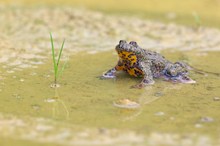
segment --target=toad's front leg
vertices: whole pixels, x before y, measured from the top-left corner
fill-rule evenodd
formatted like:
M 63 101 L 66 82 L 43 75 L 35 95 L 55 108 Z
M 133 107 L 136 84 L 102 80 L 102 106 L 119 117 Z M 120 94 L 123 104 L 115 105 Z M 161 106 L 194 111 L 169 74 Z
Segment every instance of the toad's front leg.
M 140 63 L 141 70 L 142 70 L 144 74 L 143 73 L 144 77 L 142 81 L 140 82 L 142 83 L 140 83 L 136 85 L 130 87 L 132 88 L 140 88 L 138 89 L 145 87 L 145 86 L 154 84 L 153 75 L 151 69 L 151 63 L 148 59 L 147 61 L 144 61 Z
M 119 71 L 123 70 L 123 68 L 124 68 L 122 63 L 119 61 L 117 65 L 113 68 L 104 73 L 100 78 L 103 79 L 109 79 L 116 78 L 116 72 Z

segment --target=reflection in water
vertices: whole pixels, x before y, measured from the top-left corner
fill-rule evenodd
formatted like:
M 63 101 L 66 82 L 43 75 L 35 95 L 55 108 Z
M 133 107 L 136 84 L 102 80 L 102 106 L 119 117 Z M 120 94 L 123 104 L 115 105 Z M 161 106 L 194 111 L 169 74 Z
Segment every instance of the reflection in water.
M 135 119 L 142 114 L 142 111 L 144 111 L 144 107 L 146 107 L 146 105 L 151 104 L 157 100 L 164 96 L 165 93 L 169 93 L 173 91 L 174 90 L 180 90 L 182 87 L 180 83 L 179 85 L 173 84 L 169 84 L 169 86 L 163 86 L 157 87 L 156 85 L 154 86 L 146 86 L 143 90 L 145 91 L 141 92 L 141 93 L 137 100 L 137 102 L 129 100 L 129 103 L 127 100 L 129 99 L 121 99 L 114 102 L 113 101 L 113 106 L 114 106 L 121 109 L 121 113 L 123 113 L 122 117 L 122 121 L 134 120 Z M 159 112 L 154 115 L 164 115 L 164 113 L 163 112 Z M 124 101 L 119 103 L 118 101 Z
M 155 87 L 151 86 L 147 86 L 146 88 L 145 86 L 145 90 L 139 98 L 139 102 L 141 106 L 142 104 L 142 106 L 148 104 L 149 104 L 160 98 L 162 96 L 159 96 L 156 94 L 160 92 L 154 93 L 156 91 L 152 89 Z
M 122 121 L 126 121 L 135 119 L 136 118 L 140 115 L 141 115 L 142 111 L 143 111 L 143 107 L 147 104 L 149 104 L 155 101 L 161 97 L 162 96 L 162 92 L 158 92 L 154 93 L 156 91 L 152 89 L 155 87 L 149 86 L 148 86 L 144 88 L 146 90 L 139 96 L 138 101 L 139 102 L 132 101 L 128 99 L 121 99 L 115 102 L 113 102 L 113 105 L 116 107 L 121 108 L 121 110 L 130 110 L 129 114 L 122 118 Z
M 53 106 L 52 108 L 53 118 L 58 118 L 60 114 L 60 112 L 65 111 L 65 114 L 61 113 L 61 115 L 65 115 L 66 119 L 69 119 L 69 111 L 64 101 L 60 98 L 58 90 L 58 88 L 54 88 L 55 94 L 54 92 L 54 97 L 51 99 L 54 99 L 54 102 L 52 102 Z
M 142 108 L 139 109 L 134 111 L 133 110 L 132 114 L 131 114 L 127 116 L 122 118 L 122 121 L 128 121 L 133 120 L 139 116 L 139 114 L 140 116 L 142 112 Z

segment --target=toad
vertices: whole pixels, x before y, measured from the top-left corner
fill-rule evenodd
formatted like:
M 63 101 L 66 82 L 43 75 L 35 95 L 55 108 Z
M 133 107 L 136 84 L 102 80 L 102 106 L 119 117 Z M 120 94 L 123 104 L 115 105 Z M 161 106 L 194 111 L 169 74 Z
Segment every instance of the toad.
M 163 78 L 168 81 L 170 81 L 176 83 L 195 83 L 195 81 L 191 79 L 188 75 L 188 69 L 187 65 L 181 62 L 177 62 L 173 63 L 168 60 L 163 56 L 159 53 L 141 48 L 136 42 L 132 41 L 128 43 L 124 40 L 120 40 L 118 45 L 116 45 L 115 49 L 118 54 L 119 58 L 117 65 L 103 74 L 101 77 L 102 79 L 111 78 L 116 78 L 116 72 L 119 71 L 124 71 L 128 73 L 130 75 L 135 77 L 139 77 L 143 78 L 141 82 L 138 84 L 131 87 L 136 88 L 142 88 L 146 86 L 147 85 L 151 85 L 155 83 L 154 78 Z

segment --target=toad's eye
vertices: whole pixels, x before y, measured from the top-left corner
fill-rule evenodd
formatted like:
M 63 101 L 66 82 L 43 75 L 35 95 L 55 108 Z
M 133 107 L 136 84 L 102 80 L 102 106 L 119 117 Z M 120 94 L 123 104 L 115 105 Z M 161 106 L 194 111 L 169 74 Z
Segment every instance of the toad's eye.
M 135 46 L 137 46 L 137 42 L 133 41 L 132 41 L 128 44 Z
M 127 42 L 125 40 L 121 40 L 120 39 L 119 44 L 125 44 Z

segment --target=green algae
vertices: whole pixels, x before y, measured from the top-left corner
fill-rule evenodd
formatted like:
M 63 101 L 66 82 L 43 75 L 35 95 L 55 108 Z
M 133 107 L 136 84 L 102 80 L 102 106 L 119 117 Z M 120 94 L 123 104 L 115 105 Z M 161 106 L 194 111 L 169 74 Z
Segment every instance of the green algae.
M 219 101 L 212 100 L 215 97 L 219 97 L 220 93 L 219 88 L 220 87 L 219 76 L 210 74 L 204 75 L 191 72 L 191 77 L 198 82 L 195 84 L 174 84 L 156 78 L 156 83 L 141 90 L 135 89 L 130 89 L 130 86 L 135 84 L 142 79 L 130 77 L 124 73 L 119 73 L 117 79 L 113 80 L 100 80 L 98 77 L 105 71 L 114 66 L 117 61 L 117 57 L 114 52 L 109 51 L 90 55 L 85 52 L 81 52 L 74 55 L 70 59 L 60 83 L 61 87 L 57 89 L 50 88 L 50 85 L 53 81 L 53 73 L 51 67 L 51 60 L 44 65 L 40 65 L 38 69 L 26 69 L 15 74 L 2 71 L 2 76 L 4 76 L 1 87 L 0 106 L 1 114 L 5 115 L 10 114 L 15 116 L 24 117 L 42 118 L 49 119 L 53 121 L 58 121 L 63 124 L 77 125 L 86 128 L 100 128 L 117 129 L 120 131 L 129 130 L 146 135 L 156 132 L 163 133 L 187 134 L 194 133 L 199 136 L 204 134 L 215 140 L 219 139 L 220 131 L 219 125 L 220 119 L 218 111 L 220 110 Z M 205 71 L 220 72 L 220 68 L 218 64 L 220 52 L 206 52 L 190 51 L 186 52 L 172 51 L 167 50 L 162 52 L 171 61 L 184 60 L 193 66 Z M 113 106 L 114 101 L 125 98 L 130 99 L 139 103 L 141 107 L 135 110 L 121 109 Z M 210 117 L 214 120 L 211 122 L 202 122 L 201 117 Z

